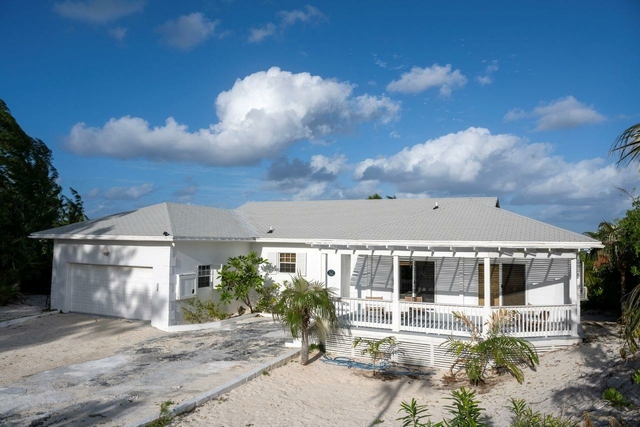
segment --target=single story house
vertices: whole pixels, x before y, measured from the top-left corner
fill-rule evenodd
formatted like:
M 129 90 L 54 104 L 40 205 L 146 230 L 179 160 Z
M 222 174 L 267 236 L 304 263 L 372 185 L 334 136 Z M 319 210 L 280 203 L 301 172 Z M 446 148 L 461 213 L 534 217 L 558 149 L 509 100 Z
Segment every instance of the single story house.
M 584 293 L 580 250 L 603 246 L 596 240 L 501 209 L 497 198 L 442 198 L 436 199 L 335 200 L 325 201 L 250 202 L 234 210 L 169 203 L 163 203 L 98 219 L 34 233 L 31 238 L 54 240 L 51 303 L 53 309 L 147 320 L 158 329 L 171 330 L 172 326 L 184 324 L 181 307 L 190 297 L 216 298 L 217 271 L 229 258 L 254 251 L 270 261 L 274 268 L 269 278 L 281 284 L 299 271 L 307 279 L 321 281 L 337 291 L 336 307 L 344 328 L 327 345 L 337 353 L 353 354 L 352 339 L 357 336 L 375 338 L 395 335 L 400 345 L 401 361 L 436 366 L 445 362 L 440 345 L 449 335 L 469 336 L 469 327 L 454 318 L 452 312 L 463 312 L 480 331 L 493 312 L 505 308 L 517 313 L 508 332 L 531 340 L 541 350 L 577 343 L 580 335 L 580 300 Z

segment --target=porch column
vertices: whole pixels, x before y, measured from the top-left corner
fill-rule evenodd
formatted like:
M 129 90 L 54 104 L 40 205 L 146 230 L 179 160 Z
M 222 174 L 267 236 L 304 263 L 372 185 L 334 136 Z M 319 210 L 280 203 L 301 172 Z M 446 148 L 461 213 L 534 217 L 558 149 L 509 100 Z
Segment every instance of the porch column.
M 578 332 L 578 328 L 580 321 L 580 298 L 578 297 L 577 284 L 577 254 L 576 257 L 570 259 L 570 273 L 569 284 L 570 288 L 569 293 L 570 301 L 573 306 L 571 311 L 572 315 L 572 336 L 577 337 L 579 336 Z
M 400 302 L 399 298 L 400 294 L 400 269 L 399 256 L 393 254 L 393 279 L 392 312 L 392 331 L 396 332 L 400 332 Z
M 484 316 L 483 327 L 483 335 L 487 334 L 485 325 L 490 321 L 491 317 L 491 260 L 488 256 L 483 259 L 484 277 L 483 279 L 484 283 L 484 308 L 483 312 Z

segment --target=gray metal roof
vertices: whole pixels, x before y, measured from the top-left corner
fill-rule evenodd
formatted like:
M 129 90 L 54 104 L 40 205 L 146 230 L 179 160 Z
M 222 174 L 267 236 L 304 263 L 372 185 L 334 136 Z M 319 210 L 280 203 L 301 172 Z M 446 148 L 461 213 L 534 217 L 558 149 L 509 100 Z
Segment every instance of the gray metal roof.
M 85 236 L 94 238 L 134 236 L 143 239 L 164 239 L 163 232 L 167 231 L 171 235 L 166 239 L 222 239 L 237 240 L 270 239 L 297 240 L 312 242 L 331 240 L 353 241 L 414 242 L 479 242 L 584 243 L 586 247 L 599 243 L 583 235 L 553 226 L 501 209 L 497 198 L 440 198 L 434 199 L 331 200 L 321 201 L 250 202 L 234 210 L 229 210 L 200 206 L 164 203 L 85 222 L 34 233 L 32 237 L 51 238 L 81 238 Z M 439 209 L 433 209 L 437 201 Z
M 328 239 L 362 241 L 495 242 L 578 242 L 592 243 L 597 242 L 583 235 L 543 223 L 499 208 L 498 198 L 440 198 L 434 199 L 333 200 L 329 201 L 265 202 L 248 203 L 238 208 L 256 228 L 262 238 L 274 238 L 318 240 Z M 266 234 L 270 227 L 274 229 L 273 233 Z M 437 201 L 439 209 L 433 209 Z

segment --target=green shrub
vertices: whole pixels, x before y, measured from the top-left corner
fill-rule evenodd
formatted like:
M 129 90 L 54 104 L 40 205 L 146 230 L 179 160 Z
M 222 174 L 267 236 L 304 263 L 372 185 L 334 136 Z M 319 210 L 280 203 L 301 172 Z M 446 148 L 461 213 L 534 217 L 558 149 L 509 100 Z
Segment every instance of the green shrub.
M 620 391 L 614 388 L 607 388 L 603 393 L 603 399 L 607 401 L 610 405 L 616 408 L 625 408 L 633 406 L 631 402 L 626 398 L 622 394 Z
M 523 399 L 516 399 L 510 398 L 511 405 L 512 405 L 510 409 L 513 414 L 513 418 L 510 427 L 572 427 L 578 425 L 563 417 L 557 417 L 550 414 L 544 415 L 537 411 L 535 412 L 529 407 Z
M 631 381 L 635 384 L 640 384 L 640 369 L 637 370 L 637 371 L 633 373 L 631 377 Z
M 280 285 L 275 282 L 271 284 L 263 284 L 262 288 L 258 292 L 260 296 L 258 301 L 253 311 L 259 312 L 268 313 L 273 313 L 275 305 L 277 304 L 280 294 Z
M 169 400 L 159 404 L 160 408 L 160 413 L 159 418 L 150 424 L 148 425 L 151 427 L 164 427 L 169 425 L 173 417 L 169 407 L 175 403 Z
M 490 321 L 486 325 L 487 333 L 485 337 L 463 313 L 453 312 L 455 318 L 466 325 L 472 333 L 469 341 L 457 339 L 450 337 L 442 345 L 456 358 L 450 369 L 451 375 L 456 366 L 462 366 L 470 382 L 475 385 L 484 381 L 485 371 L 491 363 L 498 369 L 504 369 L 511 373 L 519 383 L 523 382 L 525 376 L 520 366 L 527 366 L 531 368 L 540 363 L 535 347 L 527 341 L 521 338 L 509 336 L 503 332 L 512 320 L 515 312 L 502 309 L 493 314 Z
M 431 421 L 427 420 L 427 424 L 423 423 L 421 419 L 429 417 L 427 405 L 418 405 L 416 400 L 413 397 L 410 403 L 403 401 L 401 404 L 401 409 L 397 412 L 404 412 L 406 416 L 397 418 L 398 421 L 402 421 L 402 427 L 414 427 L 431 426 Z
M 21 300 L 22 296 L 19 290 L 18 284 L 10 284 L 0 281 L 0 306 L 2 306 L 16 302 Z
M 223 310 L 219 308 L 220 304 L 218 303 L 214 303 L 210 298 L 204 301 L 197 297 L 188 300 L 186 306 L 182 306 L 182 309 L 185 320 L 190 323 L 202 323 L 210 321 L 221 320 L 227 318 L 229 315 Z
M 404 412 L 406 416 L 396 419 L 403 422 L 403 427 L 488 427 L 483 415 L 484 408 L 480 407 L 474 391 L 468 390 L 463 387 L 457 391 L 452 391 L 449 399 L 453 401 L 452 405 L 444 406 L 453 418 L 434 423 L 429 420 L 422 422 L 423 419 L 428 417 L 427 405 L 418 405 L 414 398 L 410 403 L 403 401 L 399 412 Z
M 388 359 L 397 351 L 396 346 L 396 339 L 392 335 L 378 340 L 365 339 L 361 337 L 357 337 L 353 342 L 353 348 L 355 348 L 362 344 L 365 348 L 361 350 L 361 355 L 367 355 L 371 358 L 374 376 L 378 370 L 377 360 L 381 359 L 385 360 Z

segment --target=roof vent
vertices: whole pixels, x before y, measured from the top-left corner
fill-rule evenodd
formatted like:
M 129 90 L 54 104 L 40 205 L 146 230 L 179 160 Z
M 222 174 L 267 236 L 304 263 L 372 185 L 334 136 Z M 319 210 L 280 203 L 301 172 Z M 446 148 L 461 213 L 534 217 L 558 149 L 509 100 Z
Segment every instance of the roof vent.
M 272 234 L 274 232 L 274 228 L 273 227 L 269 227 L 271 228 L 267 231 L 268 234 Z
M 163 234 L 165 236 L 169 236 L 170 234 L 166 231 L 164 231 Z
M 435 210 L 439 208 L 438 203 L 436 200 L 435 205 L 433 208 L 433 210 Z

